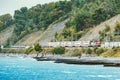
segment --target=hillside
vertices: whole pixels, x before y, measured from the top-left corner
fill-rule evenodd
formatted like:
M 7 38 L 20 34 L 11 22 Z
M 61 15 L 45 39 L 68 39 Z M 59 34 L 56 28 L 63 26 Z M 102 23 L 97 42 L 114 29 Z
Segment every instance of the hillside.
M 33 45 L 38 41 L 39 41 L 40 36 L 42 33 L 42 31 L 38 31 L 27 35 L 18 41 L 15 45 L 20 45 L 18 44 L 23 45 Z
M 1 31 L 0 36 L 0 44 L 2 44 L 2 45 L 6 43 L 7 39 L 11 37 L 14 29 L 14 26 L 12 26 L 5 29 L 6 30 Z
M 40 43 L 41 43 L 50 41 L 54 39 L 56 31 L 57 32 L 59 32 L 63 30 L 65 26 L 65 24 L 68 20 L 67 18 L 66 20 L 59 22 L 53 25 L 49 25 L 51 26 L 41 35 L 40 41 L 39 39 Z
M 99 32 L 104 30 L 106 28 L 106 24 L 108 24 L 110 27 L 112 31 L 111 31 L 112 33 L 115 27 L 116 23 L 116 22 L 120 22 L 120 14 L 108 20 L 93 28 L 80 38 L 80 40 L 99 40 L 99 36 L 100 38 L 99 33 Z
M 25 7 L 21 7 L 19 10 L 15 10 L 13 17 L 13 19 L 10 14 L 4 15 L 3 14 L 0 18 L 0 31 L 4 31 L 3 30 L 11 25 L 15 25 L 13 30 L 13 34 L 12 37 L 9 33 L 9 37 L 10 37 L 5 45 L 9 47 L 10 45 L 10 41 L 14 46 L 14 44 L 18 45 L 19 43 L 22 45 L 32 45 L 37 42 L 40 42 L 41 44 L 45 42 L 52 41 L 60 41 L 65 40 L 63 41 L 74 40 L 87 40 L 98 39 L 99 37 L 98 31 L 103 31 L 105 27 L 104 28 L 105 24 L 108 24 L 112 29 L 115 27 L 113 27 L 116 22 L 116 18 L 119 22 L 118 16 L 119 18 L 120 10 L 120 0 L 68 0 L 70 1 L 65 0 L 65 1 L 52 2 L 47 4 L 42 4 L 44 5 L 39 4 L 30 8 Z M 55 24 L 51 24 L 58 20 L 63 22 L 59 22 Z M 90 31 L 87 29 L 91 29 Z M 3 34 L 5 35 L 7 32 Z M 102 36 L 101 41 L 103 38 Z M 120 30 L 119 27 L 118 30 Z M 68 19 L 70 20 L 65 20 Z M 64 20 L 66 21 L 61 21 Z M 97 27 L 92 27 L 95 26 Z
M 45 42 L 52 41 L 50 40 L 54 39 L 55 33 L 58 32 L 62 31 L 63 30 L 65 26 L 65 22 L 69 21 L 67 20 L 69 19 L 63 21 L 53 24 L 51 24 L 48 28 L 48 29 L 43 32 L 44 31 L 39 31 L 32 33 L 28 35 L 27 35 L 17 42 L 15 45 L 19 45 L 20 42 L 20 45 L 33 45 L 38 42 L 42 43 L 41 44 Z
M 51 24 L 57 20 L 61 18 L 63 18 L 63 20 L 68 17 L 68 14 L 71 10 L 71 2 L 69 1 L 59 1 L 57 2 L 53 2 L 46 4 L 42 4 L 44 5 L 39 4 L 30 8 L 24 7 L 20 8 L 19 10 L 15 10 L 14 16 L 14 20 L 15 24 L 14 34 L 16 38 L 17 39 L 13 39 L 14 44 L 15 43 L 24 37 L 24 36 L 29 35 L 29 34 L 34 32 L 46 30 L 50 24 Z
M 65 40 L 79 40 L 82 36 L 89 31 L 89 29 L 93 28 L 93 27 L 98 25 L 105 22 L 106 21 L 119 14 L 120 14 L 120 0 L 74 0 L 76 1 L 70 0 L 73 1 L 73 5 L 72 9 L 71 14 L 69 17 L 69 19 L 64 30 L 60 33 L 58 35 L 56 38 L 56 40 L 60 40 L 60 38 L 64 39 Z M 85 39 L 87 36 L 88 38 L 86 39 L 89 39 L 89 37 L 93 38 L 93 35 L 92 36 L 88 36 L 86 35 Z M 98 29 L 99 30 L 100 27 L 97 27 L 96 29 L 96 33 Z M 102 40 L 103 40 L 103 36 L 102 38 L 99 39 Z M 95 36 L 97 35 L 98 37 L 98 34 L 95 34 Z M 91 32 L 89 33 L 88 34 L 91 34 Z M 93 34 L 95 33 L 92 33 L 92 35 Z M 83 37 L 82 39 L 84 39 Z

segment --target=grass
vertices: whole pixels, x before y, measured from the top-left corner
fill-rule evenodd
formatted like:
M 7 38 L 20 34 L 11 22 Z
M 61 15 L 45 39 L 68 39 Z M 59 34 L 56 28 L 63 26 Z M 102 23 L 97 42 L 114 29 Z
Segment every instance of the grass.
M 120 48 L 110 48 L 108 49 L 103 53 L 99 56 L 106 57 L 120 57 Z
M 90 55 L 94 54 L 94 55 L 102 57 L 120 57 L 120 48 L 104 48 L 106 49 L 102 48 L 97 48 L 97 53 L 94 52 L 94 48 L 90 48 L 92 52 L 91 53 Z M 70 57 L 81 56 L 83 54 L 89 54 L 87 52 L 88 48 L 66 48 L 65 50 L 65 54 L 61 54 L 64 56 Z M 26 49 L 16 49 L 8 48 L 4 48 L 3 50 L 2 48 L 2 53 L 18 53 L 22 54 L 26 52 Z M 47 54 L 53 54 L 53 48 L 44 48 L 42 52 L 40 53 Z M 27 54 L 37 54 L 37 53 L 34 49 L 29 53 Z M 98 54 L 100 55 L 97 55 Z

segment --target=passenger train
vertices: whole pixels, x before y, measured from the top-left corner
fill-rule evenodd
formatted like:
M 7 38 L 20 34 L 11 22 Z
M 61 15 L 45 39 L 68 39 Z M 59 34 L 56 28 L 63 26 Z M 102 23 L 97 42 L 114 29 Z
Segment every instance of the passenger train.
M 46 42 L 40 46 L 45 47 L 56 47 L 60 46 L 65 47 L 96 47 L 94 46 L 99 47 L 101 46 L 101 42 L 99 41 L 65 41 L 63 42 Z
M 120 42 L 105 42 L 101 43 L 100 41 L 66 41 L 62 42 L 45 42 L 41 44 L 40 45 L 44 48 L 52 48 L 61 46 L 64 47 L 101 47 L 105 48 L 116 47 L 120 47 Z M 11 46 L 11 48 L 28 48 L 31 46 Z M 34 47 L 34 46 L 33 45 L 33 47 Z

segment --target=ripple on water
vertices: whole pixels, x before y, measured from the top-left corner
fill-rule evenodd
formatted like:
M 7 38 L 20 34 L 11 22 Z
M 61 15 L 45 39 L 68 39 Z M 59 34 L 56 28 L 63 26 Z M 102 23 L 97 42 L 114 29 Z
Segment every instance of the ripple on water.
M 0 80 L 120 80 L 120 68 L 106 67 L 101 66 L 97 65 L 74 65 L 62 64 L 58 64 L 52 62 L 54 61 L 46 61 L 40 62 L 42 61 L 37 61 L 31 58 L 17 58 L 13 57 L 15 58 L 0 58 Z

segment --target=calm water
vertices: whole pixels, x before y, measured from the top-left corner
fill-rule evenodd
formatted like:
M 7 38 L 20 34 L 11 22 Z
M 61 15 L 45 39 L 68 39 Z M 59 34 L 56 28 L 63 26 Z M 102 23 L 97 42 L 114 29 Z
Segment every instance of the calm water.
M 85 65 L 73 65 L 61 64 L 63 63 L 58 64 L 51 62 L 43 62 L 37 61 L 31 58 L 20 58 L 0 57 L 0 80 L 120 80 L 120 68 L 112 67 L 95 66 Z

